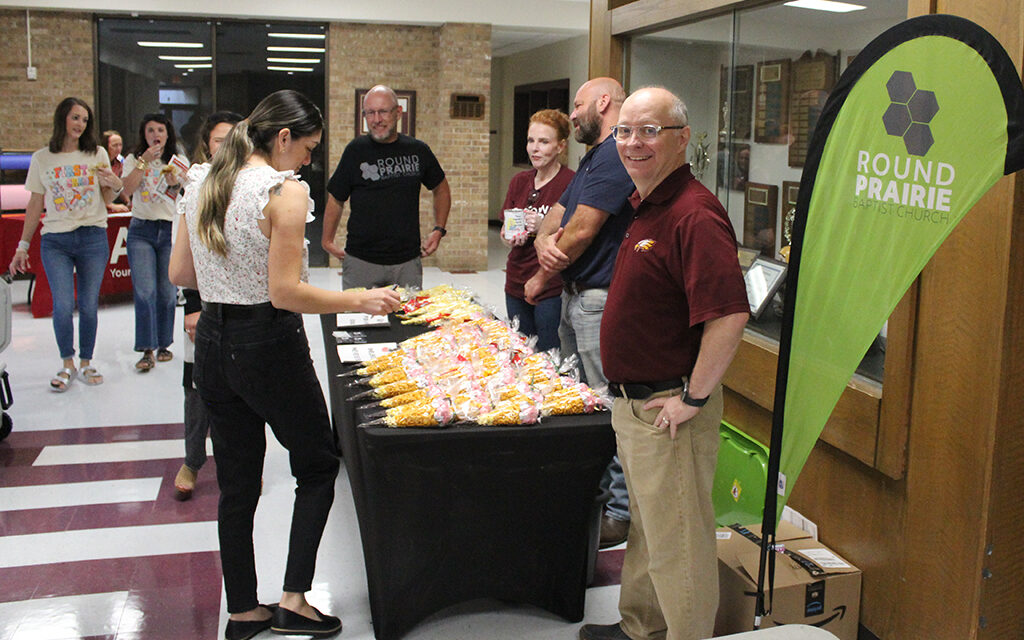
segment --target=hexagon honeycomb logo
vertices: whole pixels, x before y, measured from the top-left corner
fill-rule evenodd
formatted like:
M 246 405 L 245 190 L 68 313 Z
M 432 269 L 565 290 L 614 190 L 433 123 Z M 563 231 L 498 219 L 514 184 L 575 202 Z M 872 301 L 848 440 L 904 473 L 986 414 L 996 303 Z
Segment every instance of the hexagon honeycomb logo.
M 911 72 L 895 71 L 886 84 L 891 103 L 883 115 L 883 123 L 888 134 L 902 138 L 909 154 L 923 157 L 934 143 L 929 124 L 938 111 L 939 107 L 934 92 L 917 88 Z

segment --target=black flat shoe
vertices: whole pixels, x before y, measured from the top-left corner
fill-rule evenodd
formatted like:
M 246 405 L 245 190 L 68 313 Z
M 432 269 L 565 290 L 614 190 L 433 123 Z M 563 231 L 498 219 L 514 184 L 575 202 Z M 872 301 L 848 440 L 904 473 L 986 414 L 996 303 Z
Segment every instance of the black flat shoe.
M 273 615 L 266 620 L 254 621 L 242 621 L 228 620 L 225 632 L 225 640 L 249 640 L 263 631 L 271 628 L 273 620 Z M 272 615 L 276 609 L 276 605 L 258 605 L 270 610 Z
M 273 613 L 271 631 L 276 634 L 287 635 L 307 635 L 318 638 L 331 636 L 340 632 L 343 624 L 339 618 L 324 614 L 314 607 L 313 609 L 322 620 L 318 621 L 301 615 L 283 607 L 278 607 Z
M 228 620 L 225 632 L 225 636 L 226 640 L 248 640 L 265 630 L 270 629 L 272 625 L 272 619 L 270 618 L 260 621 L 242 621 Z

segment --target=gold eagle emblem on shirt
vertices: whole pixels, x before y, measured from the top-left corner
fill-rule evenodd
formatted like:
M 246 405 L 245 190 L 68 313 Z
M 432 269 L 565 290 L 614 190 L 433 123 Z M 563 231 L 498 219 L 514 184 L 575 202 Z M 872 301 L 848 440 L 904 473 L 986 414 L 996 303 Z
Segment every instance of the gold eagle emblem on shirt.
M 634 251 L 638 253 L 647 252 L 651 251 L 654 247 L 657 241 L 650 239 L 645 239 L 638 242 L 634 245 Z

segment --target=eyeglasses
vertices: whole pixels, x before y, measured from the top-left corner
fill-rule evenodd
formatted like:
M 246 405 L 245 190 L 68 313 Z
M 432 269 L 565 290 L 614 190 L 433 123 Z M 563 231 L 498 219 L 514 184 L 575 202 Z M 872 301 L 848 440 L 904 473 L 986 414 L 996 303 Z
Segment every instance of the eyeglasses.
M 661 126 L 657 125 L 642 125 L 638 126 L 620 125 L 613 125 L 611 128 L 612 134 L 616 141 L 621 142 L 627 142 L 635 131 L 639 139 L 648 141 L 655 139 L 662 130 L 679 129 L 685 129 L 686 125 Z
M 363 110 L 362 112 L 363 116 L 368 118 L 375 116 L 383 117 L 393 112 L 397 109 L 397 106 L 388 109 L 372 110 Z
M 534 189 L 529 195 L 526 201 L 525 206 L 532 206 L 538 200 L 540 195 L 540 190 Z

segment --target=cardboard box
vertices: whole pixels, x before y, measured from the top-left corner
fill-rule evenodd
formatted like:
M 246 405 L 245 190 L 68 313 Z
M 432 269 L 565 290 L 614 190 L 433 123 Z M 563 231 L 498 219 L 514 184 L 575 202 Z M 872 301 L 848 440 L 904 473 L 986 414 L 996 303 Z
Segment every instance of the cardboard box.
M 820 576 L 813 576 L 792 558 L 780 552 L 776 553 L 774 598 L 771 613 L 761 621 L 762 628 L 791 624 L 804 624 L 823 628 L 843 640 L 856 640 L 858 632 L 861 571 L 792 524 L 781 522 L 776 537 L 776 543 L 784 545 L 786 550 L 812 562 L 825 572 Z M 760 556 L 760 546 L 727 526 L 718 529 L 718 556 L 720 599 L 715 628 L 715 636 L 751 631 L 753 625 L 757 578 Z M 745 528 L 760 538 L 760 525 Z

